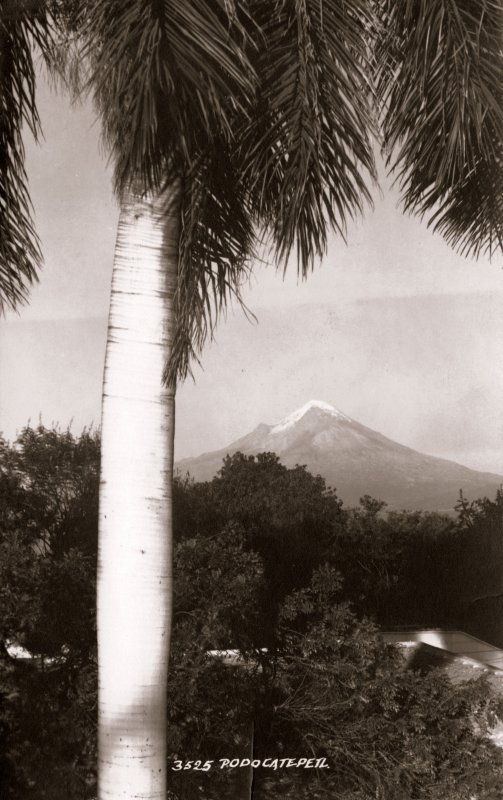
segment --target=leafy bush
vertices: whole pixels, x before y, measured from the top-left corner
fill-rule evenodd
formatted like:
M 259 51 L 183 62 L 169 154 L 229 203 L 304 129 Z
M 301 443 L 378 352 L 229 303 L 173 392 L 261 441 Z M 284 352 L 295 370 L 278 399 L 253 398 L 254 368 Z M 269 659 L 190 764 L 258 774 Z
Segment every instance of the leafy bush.
M 284 603 L 280 616 L 279 647 L 270 670 L 269 694 L 257 743 L 259 755 L 273 752 L 299 758 L 308 754 L 327 759 L 329 769 L 320 769 L 315 776 L 306 769 L 281 771 L 259 770 L 254 783 L 254 800 L 272 797 L 359 800 L 378 798 L 389 800 L 448 798 L 452 800 L 497 798 L 503 789 L 503 753 L 486 737 L 489 728 L 503 711 L 502 699 L 495 697 L 484 678 L 454 686 L 442 669 L 423 675 L 406 670 L 400 655 L 380 639 L 377 628 L 367 620 L 359 620 L 346 604 L 337 602 L 341 579 L 331 567 L 316 570 L 310 587 L 293 593 Z

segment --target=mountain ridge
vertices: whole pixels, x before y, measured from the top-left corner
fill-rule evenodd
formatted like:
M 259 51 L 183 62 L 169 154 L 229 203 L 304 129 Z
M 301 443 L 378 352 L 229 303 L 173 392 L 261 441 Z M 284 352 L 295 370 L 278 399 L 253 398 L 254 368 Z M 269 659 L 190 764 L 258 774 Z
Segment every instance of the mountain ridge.
M 403 509 L 452 512 L 461 490 L 468 499 L 494 495 L 503 481 L 503 477 L 494 473 L 476 471 L 456 462 L 419 452 L 363 425 L 324 401 L 312 400 L 273 425 L 261 423 L 250 432 L 221 449 L 204 453 L 199 456 L 180 460 L 175 466 L 179 472 L 188 472 L 196 480 L 209 480 L 220 470 L 224 456 L 240 451 L 249 456 L 266 451 L 275 452 L 286 466 L 305 465 L 312 473 L 322 475 L 346 505 L 355 505 L 365 493 L 387 502 L 390 509 Z

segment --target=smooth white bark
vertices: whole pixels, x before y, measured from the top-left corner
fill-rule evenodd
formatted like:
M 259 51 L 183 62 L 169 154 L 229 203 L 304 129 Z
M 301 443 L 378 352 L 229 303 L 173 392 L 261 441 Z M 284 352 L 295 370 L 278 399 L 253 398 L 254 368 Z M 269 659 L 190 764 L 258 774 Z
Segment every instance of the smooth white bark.
M 102 448 L 98 566 L 99 747 L 98 800 L 164 800 L 166 793 L 166 689 L 171 613 L 172 481 L 174 422 L 174 389 L 162 387 L 162 374 L 172 346 L 179 231 L 178 185 L 172 186 L 168 196 L 142 197 L 132 194 L 123 200 L 115 253 L 103 395 Z

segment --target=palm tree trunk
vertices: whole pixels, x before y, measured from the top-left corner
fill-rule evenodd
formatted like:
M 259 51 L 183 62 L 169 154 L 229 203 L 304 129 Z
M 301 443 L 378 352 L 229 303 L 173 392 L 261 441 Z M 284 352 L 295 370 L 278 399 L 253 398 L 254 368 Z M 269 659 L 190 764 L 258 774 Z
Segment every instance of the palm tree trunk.
M 161 376 L 172 347 L 174 327 L 174 304 L 178 259 L 180 188 L 177 182 L 161 195 L 143 197 L 131 191 L 122 204 L 115 254 L 103 392 L 102 445 L 98 563 L 99 755 L 98 800 L 164 800 L 166 793 L 166 691 L 171 615 L 172 484 L 174 428 L 174 387 L 163 387 Z

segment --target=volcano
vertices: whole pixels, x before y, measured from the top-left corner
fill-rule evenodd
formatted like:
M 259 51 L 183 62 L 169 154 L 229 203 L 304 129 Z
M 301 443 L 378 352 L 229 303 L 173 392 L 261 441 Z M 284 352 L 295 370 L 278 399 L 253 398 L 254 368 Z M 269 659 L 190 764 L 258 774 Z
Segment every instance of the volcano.
M 188 473 L 198 482 L 212 479 L 221 467 L 224 457 L 239 451 L 247 455 L 255 455 L 261 452 L 275 452 L 285 466 L 305 465 L 311 473 L 321 475 L 348 507 L 356 505 L 364 494 L 386 502 L 390 509 L 401 509 L 452 512 L 462 490 L 466 498 L 470 500 L 485 496 L 493 499 L 499 486 L 503 483 L 503 476 L 473 470 L 452 461 L 427 455 L 400 444 L 365 426 L 323 401 L 312 400 L 274 425 L 261 424 L 251 432 L 222 449 L 179 461 L 175 466 L 180 474 Z

